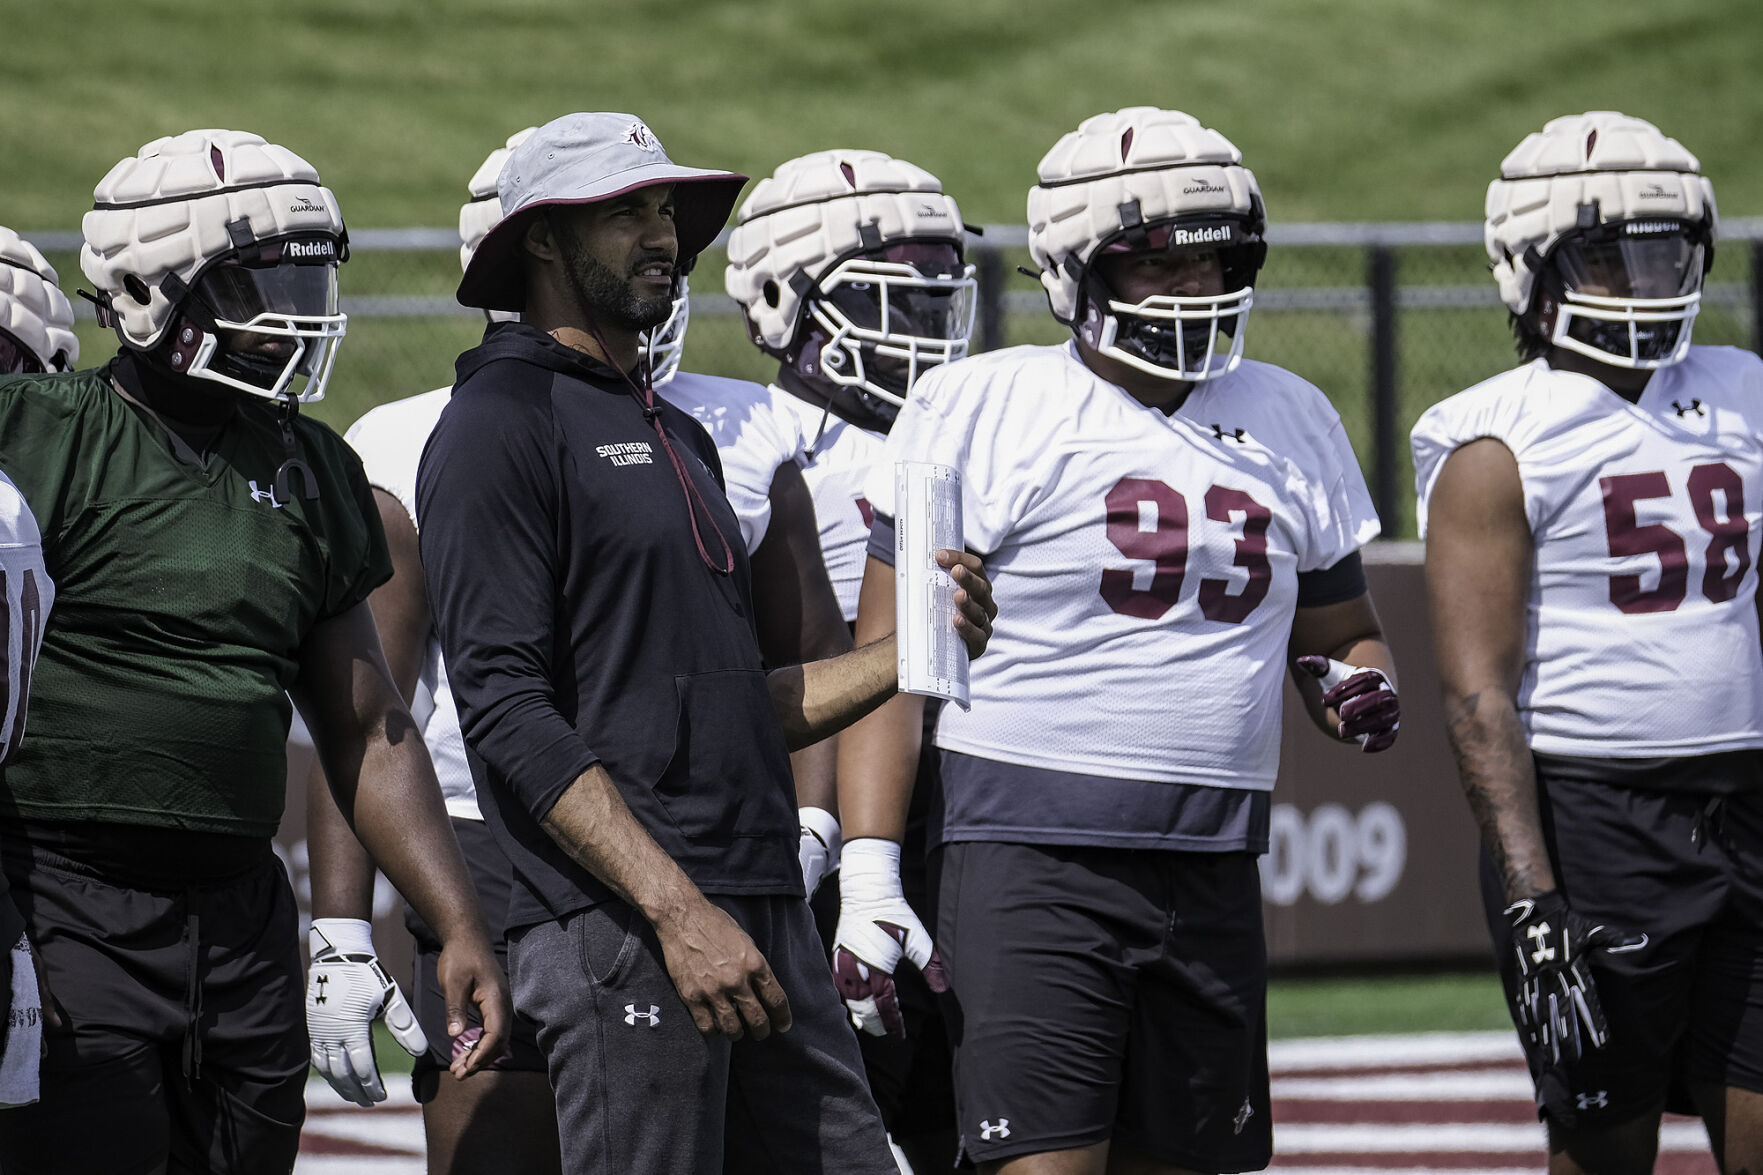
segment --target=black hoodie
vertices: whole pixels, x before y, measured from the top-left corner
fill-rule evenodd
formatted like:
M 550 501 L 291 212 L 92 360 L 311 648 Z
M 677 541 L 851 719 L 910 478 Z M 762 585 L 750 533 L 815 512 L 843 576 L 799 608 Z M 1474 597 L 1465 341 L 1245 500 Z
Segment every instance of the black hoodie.
M 719 574 L 699 555 L 687 496 L 640 401 L 618 372 L 522 323 L 492 325 L 479 346 L 459 356 L 455 391 L 424 451 L 416 484 L 421 552 L 430 598 L 483 812 L 521 881 L 511 900 L 509 928 L 554 918 L 613 898 L 610 889 L 571 859 L 539 823 L 571 783 L 594 762 L 602 763 L 637 819 L 704 893 L 801 895 L 795 803 L 785 740 L 769 699 L 754 630 L 747 560 L 711 439 L 690 416 L 658 399 L 659 419 L 705 505 L 697 526 L 713 558 L 723 553 L 711 524 L 728 539 L 735 570 Z

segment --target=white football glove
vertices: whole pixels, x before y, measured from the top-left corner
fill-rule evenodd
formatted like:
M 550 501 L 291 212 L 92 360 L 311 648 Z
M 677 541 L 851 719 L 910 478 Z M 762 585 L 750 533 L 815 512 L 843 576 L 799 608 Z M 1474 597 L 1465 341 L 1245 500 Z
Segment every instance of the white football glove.
M 799 847 L 799 859 L 807 897 L 811 898 L 826 876 L 839 868 L 842 839 L 839 822 L 832 813 L 818 807 L 802 807 L 799 811 L 800 836 Z
M 946 991 L 947 982 L 929 933 L 904 898 L 899 877 L 900 845 L 881 838 L 859 838 L 845 844 L 841 864 L 841 909 L 833 948 L 834 979 L 855 1026 L 868 1034 L 904 1037 L 905 1029 L 896 994 L 894 976 L 903 955 L 921 970 L 932 991 Z
M 313 920 L 309 934 L 310 966 L 306 1002 L 312 1064 L 342 1098 L 365 1108 L 386 1099 L 373 1048 L 372 1022 L 382 1016 L 394 1039 L 415 1057 L 427 1051 L 429 1042 L 397 984 L 385 972 L 374 953 L 369 921 L 354 919 L 328 918 Z

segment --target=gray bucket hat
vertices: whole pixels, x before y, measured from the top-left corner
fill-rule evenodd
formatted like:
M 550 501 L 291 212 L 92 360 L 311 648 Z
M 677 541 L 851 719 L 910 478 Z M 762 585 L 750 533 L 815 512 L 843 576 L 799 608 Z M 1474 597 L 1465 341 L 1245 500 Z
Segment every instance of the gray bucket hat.
M 643 121 L 630 113 L 571 113 L 542 126 L 511 152 L 498 182 L 502 217 L 478 246 L 457 290 L 457 300 L 467 307 L 518 312 L 524 308 L 525 290 L 520 242 L 527 213 L 542 206 L 597 203 L 652 185 L 675 184 L 675 219 L 681 263 L 709 247 L 726 222 L 748 177 L 734 173 L 684 167 L 673 163 Z

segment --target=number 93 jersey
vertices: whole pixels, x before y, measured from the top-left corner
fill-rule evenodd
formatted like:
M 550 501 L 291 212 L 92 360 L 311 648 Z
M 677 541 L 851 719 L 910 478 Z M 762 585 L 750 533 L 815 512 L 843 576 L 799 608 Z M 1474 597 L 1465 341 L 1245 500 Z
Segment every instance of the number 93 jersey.
M 893 516 L 893 467 L 898 460 L 934 461 L 962 471 L 965 543 L 985 558 L 1000 612 L 989 650 L 972 668 L 970 713 L 944 707 L 937 745 L 992 760 L 1089 775 L 1246 789 L 1271 789 L 1277 769 L 1284 675 L 1299 574 L 1332 566 L 1378 533 L 1378 521 L 1339 417 L 1318 389 L 1278 367 L 1246 361 L 1228 375 L 1198 384 L 1176 414 L 1166 416 L 1089 371 L 1071 345 L 1009 348 L 937 368 L 914 386 L 867 486 L 878 512 Z
M 1763 360 L 1734 348 L 1692 347 L 1684 361 L 1655 371 L 1637 403 L 1631 404 L 1591 377 L 1550 368 L 1542 359 L 1491 379 L 1430 408 L 1412 431 L 1422 536 L 1426 534 L 1427 502 L 1449 454 L 1476 438 L 1498 439 L 1516 458 L 1535 553 L 1527 602 L 1525 660 L 1516 704 L 1533 751 L 1546 754 L 1607 758 L 1697 755 L 1763 746 L 1763 666 L 1755 605 L 1759 501 L 1763 494 Z

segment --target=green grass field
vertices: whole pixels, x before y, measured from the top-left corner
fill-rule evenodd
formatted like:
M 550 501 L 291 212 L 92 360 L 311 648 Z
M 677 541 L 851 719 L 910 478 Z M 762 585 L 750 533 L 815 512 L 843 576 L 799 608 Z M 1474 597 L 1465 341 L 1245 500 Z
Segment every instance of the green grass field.
M 844 0 L 649 0 L 642 4 L 527 0 L 313 0 L 294 7 L 201 0 L 2 0 L 7 66 L 0 74 L 0 149 L 8 163 L 0 221 L 21 229 L 70 227 L 108 166 L 149 138 L 198 126 L 247 127 L 292 146 L 318 164 L 356 226 L 451 224 L 466 176 L 512 130 L 572 109 L 630 110 L 645 116 L 676 158 L 763 174 L 785 157 L 829 146 L 871 146 L 909 157 L 941 175 L 974 222 L 1018 222 L 1036 161 L 1060 134 L 1091 113 L 1137 103 L 1180 107 L 1225 130 L 1260 176 L 1274 217 L 1290 221 L 1477 218 L 1483 189 L 1505 151 L 1551 115 L 1612 107 L 1655 119 L 1699 153 L 1731 213 L 1763 212 L 1762 90 L 1754 84 L 1763 29 L 1749 0 L 1544 5 L 1507 0 L 1453 6 L 1430 0 L 1126 0 L 1083 11 L 1059 0 L 890 0 L 857 6 Z

